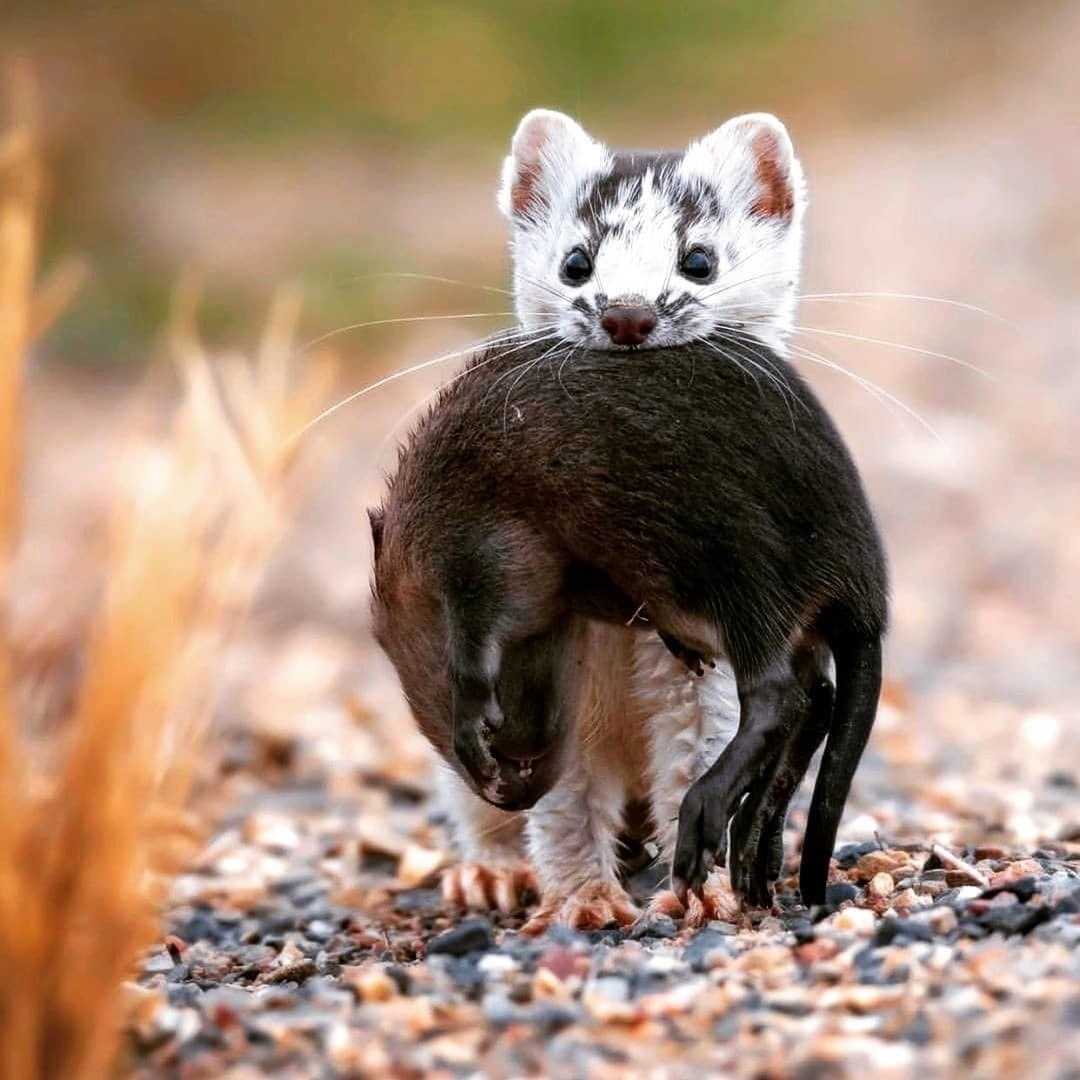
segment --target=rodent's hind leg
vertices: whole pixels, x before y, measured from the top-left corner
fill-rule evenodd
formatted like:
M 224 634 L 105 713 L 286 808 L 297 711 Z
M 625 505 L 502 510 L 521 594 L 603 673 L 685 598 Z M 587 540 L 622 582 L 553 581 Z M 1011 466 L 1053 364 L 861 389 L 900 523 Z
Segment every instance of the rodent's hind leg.
M 540 537 L 526 530 L 505 525 L 500 531 L 468 545 L 447 560 L 443 580 L 448 637 L 447 663 L 450 692 L 450 741 L 455 757 L 472 778 L 475 788 L 494 803 L 515 808 L 530 804 L 530 789 L 536 786 L 531 760 L 547 748 L 552 736 L 545 721 L 559 717 L 556 671 L 565 666 L 566 634 L 561 626 L 561 562 Z M 553 691 L 552 700 L 540 702 L 537 688 Z M 537 705 L 522 716 L 522 703 Z
M 740 718 L 738 732 L 711 767 L 688 790 L 680 806 L 678 832 L 673 861 L 672 888 L 682 901 L 690 890 L 700 896 L 711 869 L 726 862 L 728 843 L 728 825 L 744 794 L 767 769 L 787 738 L 792 719 L 784 704 L 798 683 L 788 655 L 776 661 L 757 678 L 739 680 Z
M 827 733 L 832 717 L 834 689 L 826 674 L 821 673 L 813 686 L 804 690 L 802 686 L 794 686 L 784 707 L 794 713 L 789 735 L 772 766 L 751 788 L 732 820 L 730 864 L 732 886 L 745 901 L 753 906 L 768 907 L 772 902 L 772 885 L 781 875 L 783 864 L 783 830 L 789 804 L 808 769 L 813 756 Z

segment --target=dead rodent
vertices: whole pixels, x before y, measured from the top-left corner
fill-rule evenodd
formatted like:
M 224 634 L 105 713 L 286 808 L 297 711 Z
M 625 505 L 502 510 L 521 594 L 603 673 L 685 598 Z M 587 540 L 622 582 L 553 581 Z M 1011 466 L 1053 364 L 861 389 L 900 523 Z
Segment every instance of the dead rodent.
M 777 872 L 776 841 L 789 800 L 822 738 L 828 734 L 802 848 L 801 889 L 805 903 L 822 902 L 836 829 L 876 711 L 887 602 L 885 557 L 856 469 L 833 424 L 809 388 L 784 360 L 761 346 L 724 339 L 672 348 L 576 352 L 564 366 L 543 361 L 544 346 L 478 352 L 406 441 L 382 507 L 372 513 L 375 554 L 373 611 L 376 636 L 394 663 L 417 721 L 457 778 L 495 810 L 473 801 L 474 831 L 511 844 L 525 814 L 534 864 L 550 903 L 582 892 L 623 922 L 629 915 L 617 884 L 614 839 L 623 797 L 654 784 L 659 758 L 674 753 L 681 729 L 690 745 L 679 766 L 687 787 L 675 831 L 670 806 L 652 807 L 678 890 L 700 891 L 711 867 L 725 863 L 730 821 L 732 881 L 745 896 L 762 903 Z M 707 754 L 727 740 L 736 710 L 739 730 L 714 761 Z M 697 679 L 686 671 L 716 660 L 724 663 Z M 670 668 L 651 680 L 646 669 L 665 662 Z M 641 693 L 628 674 L 646 670 Z M 674 723 L 653 723 L 670 705 Z

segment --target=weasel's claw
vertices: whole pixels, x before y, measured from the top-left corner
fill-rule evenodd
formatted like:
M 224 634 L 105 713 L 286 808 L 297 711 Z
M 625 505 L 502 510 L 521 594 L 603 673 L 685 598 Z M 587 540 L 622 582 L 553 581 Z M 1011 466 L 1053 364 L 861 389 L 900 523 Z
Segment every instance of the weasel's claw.
M 521 864 L 498 866 L 469 862 L 451 866 L 444 871 L 441 884 L 444 901 L 458 907 L 474 910 L 497 910 L 504 914 L 510 914 L 525 907 L 540 894 L 534 873 L 528 866 Z

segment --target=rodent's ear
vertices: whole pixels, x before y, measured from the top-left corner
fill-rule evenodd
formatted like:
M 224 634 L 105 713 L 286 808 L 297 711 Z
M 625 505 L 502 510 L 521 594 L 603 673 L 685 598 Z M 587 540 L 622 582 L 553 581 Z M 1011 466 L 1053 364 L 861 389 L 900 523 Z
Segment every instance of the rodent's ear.
M 602 168 L 607 156 L 605 148 L 594 140 L 570 117 L 552 110 L 537 109 L 526 114 L 519 124 L 512 141 L 511 152 L 504 161 L 498 204 L 503 213 L 510 218 L 535 217 L 537 212 L 551 206 L 561 192 L 575 189 L 582 173 Z
M 368 509 L 368 517 L 370 525 L 373 543 L 374 555 L 375 560 L 377 561 L 381 552 L 385 517 L 385 512 L 382 506 Z
M 787 131 L 781 121 L 771 114 L 755 113 L 733 118 L 688 149 L 684 159 L 684 168 L 708 176 L 724 196 L 753 217 L 788 226 L 800 216 L 805 200 L 803 173 Z

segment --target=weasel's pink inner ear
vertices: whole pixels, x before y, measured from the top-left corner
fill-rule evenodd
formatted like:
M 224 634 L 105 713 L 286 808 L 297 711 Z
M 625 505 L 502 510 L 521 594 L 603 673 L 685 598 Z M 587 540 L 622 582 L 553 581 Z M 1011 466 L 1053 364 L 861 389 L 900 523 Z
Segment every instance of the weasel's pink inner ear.
M 514 138 L 513 153 L 514 174 L 510 192 L 510 209 L 515 214 L 524 213 L 531 207 L 542 201 L 542 150 L 551 138 L 550 122 L 542 117 L 538 117 L 529 124 L 522 124 Z
M 750 208 L 752 215 L 789 222 L 793 215 L 795 207 L 795 194 L 791 166 L 791 148 L 787 137 L 769 126 L 759 126 L 751 137 L 750 148 L 755 164 L 759 190 Z
M 598 167 L 597 162 L 604 154 L 603 147 L 593 141 L 576 122 L 564 114 L 549 110 L 538 109 L 530 112 L 522 119 L 513 138 L 511 152 L 504 161 L 499 204 L 504 213 L 511 217 L 534 215 L 558 198 L 558 193 L 573 186 L 581 172 Z
M 708 175 L 725 198 L 751 217 L 785 226 L 791 224 L 797 216 L 804 198 L 802 172 L 789 136 L 782 123 L 770 114 L 758 113 L 740 116 L 728 121 L 698 143 L 692 144 L 685 156 L 685 168 Z

